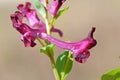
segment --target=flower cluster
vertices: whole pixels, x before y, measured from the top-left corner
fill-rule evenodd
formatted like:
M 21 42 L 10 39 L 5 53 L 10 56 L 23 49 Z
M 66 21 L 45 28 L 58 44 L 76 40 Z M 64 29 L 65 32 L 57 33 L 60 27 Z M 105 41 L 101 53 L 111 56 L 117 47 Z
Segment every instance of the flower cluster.
M 43 40 L 48 40 L 49 42 L 54 44 L 61 48 L 72 51 L 76 61 L 80 62 L 81 63 L 87 62 L 86 61 L 87 59 L 90 55 L 89 49 L 90 49 L 95 46 L 97 42 L 96 41 L 93 37 L 93 34 L 95 30 L 95 27 L 93 27 L 91 31 L 89 33 L 87 37 L 87 38 L 84 39 L 78 42 L 67 42 L 61 41 L 52 37 L 52 36 L 47 34 L 46 31 L 46 24 L 41 20 L 39 18 L 35 9 L 31 9 L 31 3 L 27 2 L 24 4 L 19 4 L 17 8 L 18 8 L 18 11 L 17 11 L 13 14 L 10 16 L 13 24 L 13 27 L 22 35 L 21 39 L 24 43 L 25 47 L 34 47 L 36 45 L 35 41 L 38 37 L 39 38 Z M 66 0 L 52 0 L 52 6 L 48 5 L 46 8 L 46 10 L 51 11 L 49 12 L 53 15 L 51 16 L 56 16 L 56 14 L 57 14 L 59 10 L 62 5 Z M 58 29 L 57 29 L 53 26 L 50 32 L 56 32 L 61 36 L 63 35 L 62 31 Z M 29 25 L 23 22 L 23 18 L 26 18 L 29 23 Z M 40 0 L 43 5 L 46 6 L 42 3 L 44 3 L 44 0 Z
M 13 24 L 13 27 L 22 34 L 21 40 L 23 41 L 26 47 L 30 47 L 29 46 L 33 47 L 37 44 L 34 42 L 37 37 L 41 37 L 40 36 L 42 32 L 46 32 L 46 26 L 44 22 L 43 22 L 39 19 L 35 9 L 31 9 L 30 6 L 31 8 L 31 3 L 27 2 L 26 2 L 25 6 L 24 4 L 17 5 L 19 6 L 17 8 L 21 11 L 16 11 L 15 13 L 10 16 Z M 59 32 L 57 33 L 61 36 L 63 35 L 62 31 L 53 27 L 52 26 L 51 32 Z M 26 18 L 29 23 L 29 25 L 27 25 L 27 24 L 23 22 L 23 18 Z

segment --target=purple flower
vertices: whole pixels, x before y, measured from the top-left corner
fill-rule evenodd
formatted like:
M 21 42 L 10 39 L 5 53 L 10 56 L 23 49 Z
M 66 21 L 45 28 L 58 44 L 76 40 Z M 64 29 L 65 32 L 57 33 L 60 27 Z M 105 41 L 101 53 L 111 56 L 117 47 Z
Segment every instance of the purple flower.
M 31 28 L 26 24 L 22 22 L 23 16 L 23 14 L 18 11 L 15 12 L 15 13 L 11 15 L 11 19 L 13 23 L 13 27 L 22 34 L 21 40 L 24 42 L 25 46 L 26 47 L 30 46 L 33 47 L 37 44 L 34 42 L 38 34 L 39 32 L 40 34 L 39 29 L 33 29 Z
M 39 18 L 35 9 L 31 9 L 30 6 L 31 8 L 31 3 L 30 2 L 26 2 L 24 6 L 24 4 L 19 4 L 17 8 L 22 12 L 20 13 L 23 13 L 25 18 L 27 19 L 29 23 L 32 28 L 36 27 L 37 28 L 41 28 L 42 32 L 46 32 L 46 27 L 45 23 L 42 22 Z M 63 35 L 62 31 L 56 28 L 52 27 L 51 32 L 58 32 L 61 37 Z
M 17 8 L 24 14 L 24 18 L 25 16 L 26 18 L 30 24 L 32 28 L 33 27 L 38 27 L 39 26 L 40 27 L 44 25 L 45 24 L 41 21 L 40 20 L 38 17 L 35 9 L 30 9 L 31 5 L 31 3 L 30 2 L 26 2 L 25 6 L 24 4 L 19 4 Z
M 54 17 L 55 16 L 56 16 L 59 10 L 62 5 L 66 0 L 52 0 L 52 6 L 50 7 L 48 7 L 48 9 Z
M 90 49 L 96 45 L 97 43 L 95 39 L 93 38 L 93 34 L 95 30 L 94 26 L 88 35 L 88 37 L 78 42 L 70 43 L 72 42 L 64 42 L 56 39 L 50 36 L 45 33 L 43 33 L 41 34 L 43 39 L 49 40 L 50 42 L 57 45 L 57 46 L 67 50 L 69 50 L 73 52 L 76 62 L 77 61 L 81 63 L 87 62 L 86 61 L 87 59 L 90 55 L 89 49 Z
M 22 36 L 21 39 L 24 43 L 25 47 L 29 47 L 29 46 L 33 47 L 37 44 L 34 42 L 37 37 L 41 37 L 40 36 L 42 32 L 46 33 L 46 25 L 41 21 L 40 20 L 37 15 L 35 10 L 34 9 L 30 9 L 31 4 L 28 2 L 25 4 L 25 6 L 22 4 L 19 5 L 18 8 L 20 11 L 16 11 L 15 13 L 10 16 L 13 24 L 13 27 L 18 31 L 19 31 Z M 60 31 L 60 30 L 53 27 L 52 26 L 51 32 L 58 32 L 60 36 L 64 35 L 62 33 L 62 31 Z M 26 24 L 22 22 L 24 17 L 27 19 L 30 25 L 29 27 L 27 24 Z

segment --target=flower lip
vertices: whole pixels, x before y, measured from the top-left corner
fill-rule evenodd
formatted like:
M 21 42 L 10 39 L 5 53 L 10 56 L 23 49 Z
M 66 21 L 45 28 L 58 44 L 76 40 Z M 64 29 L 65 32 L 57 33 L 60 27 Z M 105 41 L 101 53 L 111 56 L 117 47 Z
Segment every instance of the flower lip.
M 22 13 L 21 13 L 18 11 L 15 12 L 15 13 L 10 16 L 11 20 L 15 23 L 21 24 L 23 16 Z M 13 25 L 13 27 L 14 27 L 14 26 Z
M 30 29 L 27 25 L 22 23 L 22 19 L 23 17 L 22 13 L 21 13 L 18 11 L 16 11 L 15 14 L 13 14 L 10 16 L 13 23 L 13 27 L 22 34 L 23 34 L 30 30 Z M 24 28 L 23 26 L 24 24 Z
M 43 26 L 39 18 L 38 17 L 37 13 L 35 9 L 31 9 L 30 6 L 31 8 L 31 3 L 29 2 L 24 3 L 26 4 L 20 4 L 17 6 L 18 10 L 20 10 L 24 16 L 24 18 L 25 16 L 28 21 L 31 27 L 32 27 L 41 26 L 39 27 Z
M 31 7 L 31 3 L 30 2 L 26 2 L 25 6 L 24 4 L 19 4 L 17 7 L 18 9 L 24 12 L 32 10 L 29 8 Z
M 88 57 L 90 56 L 90 52 L 88 51 L 84 51 L 79 53 L 77 53 L 79 54 L 75 56 L 75 59 L 77 62 L 84 63 L 86 62 Z

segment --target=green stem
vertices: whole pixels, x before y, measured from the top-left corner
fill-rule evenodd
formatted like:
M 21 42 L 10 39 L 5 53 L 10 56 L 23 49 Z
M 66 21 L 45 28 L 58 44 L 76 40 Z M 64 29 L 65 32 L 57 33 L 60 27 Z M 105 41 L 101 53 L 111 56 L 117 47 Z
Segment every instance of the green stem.
M 49 25 L 50 27 L 51 30 L 55 21 L 54 17 L 52 17 L 52 20 L 51 20 Z
M 48 20 L 47 15 L 45 19 L 46 26 L 47 34 L 50 35 L 50 29 Z M 47 13 L 46 12 L 46 14 L 47 14 Z
M 57 70 L 55 65 L 55 61 L 53 57 L 54 56 L 50 56 L 50 59 L 53 71 L 55 78 L 55 80 L 61 80 Z
M 50 59 L 53 71 L 55 78 L 55 80 L 60 80 L 60 77 L 56 68 L 54 57 L 50 55 L 48 55 Z M 48 17 L 48 11 L 46 9 L 46 15 L 45 19 L 46 27 L 47 34 L 50 35 L 51 28 L 50 27 Z M 49 6 L 48 5 L 48 0 L 44 0 L 45 7 Z M 47 41 L 46 43 L 48 44 Z
M 44 43 L 39 39 L 41 38 L 37 38 L 38 42 L 43 46 L 45 46 Z
M 50 30 L 48 17 L 48 11 L 46 9 L 46 15 L 45 20 L 46 26 L 47 34 L 50 35 Z M 48 4 L 48 0 L 44 0 L 44 4 L 47 9 Z

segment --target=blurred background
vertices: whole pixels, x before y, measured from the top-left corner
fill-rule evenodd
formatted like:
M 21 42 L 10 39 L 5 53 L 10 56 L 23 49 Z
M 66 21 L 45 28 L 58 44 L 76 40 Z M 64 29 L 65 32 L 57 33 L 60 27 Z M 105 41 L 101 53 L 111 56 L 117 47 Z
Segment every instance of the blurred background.
M 91 51 L 91 55 L 87 62 L 85 64 L 81 64 L 74 61 L 73 68 L 71 72 L 68 76 L 66 80 L 100 80 L 101 75 L 107 71 L 115 68 L 120 67 L 120 50 L 119 52 L 120 46 L 120 0 L 71 0 L 67 0 L 64 6 L 68 6 L 70 7 L 68 11 L 61 16 L 55 24 L 56 26 L 64 32 L 64 37 L 60 38 L 56 33 L 54 36 L 59 39 L 66 41 L 68 40 L 74 42 L 74 41 L 78 41 L 84 38 L 85 38 L 92 26 L 96 27 L 96 31 L 94 35 L 94 36 L 97 40 L 98 43 L 97 46 L 90 50 Z M 51 67 L 49 59 L 43 54 L 40 54 L 39 51 L 40 46 L 38 44 L 36 47 L 32 48 L 25 48 L 23 43 L 22 43 L 20 39 L 20 35 L 14 28 L 13 30 L 12 24 L 10 18 L 10 14 L 14 13 L 17 10 L 16 7 L 19 4 L 28 1 L 33 2 L 30 0 L 7 0 L 9 1 L 0 0 L 0 80 L 54 80 L 54 78 Z M 56 47 L 55 56 L 55 57 L 60 54 L 64 50 L 57 48 Z

